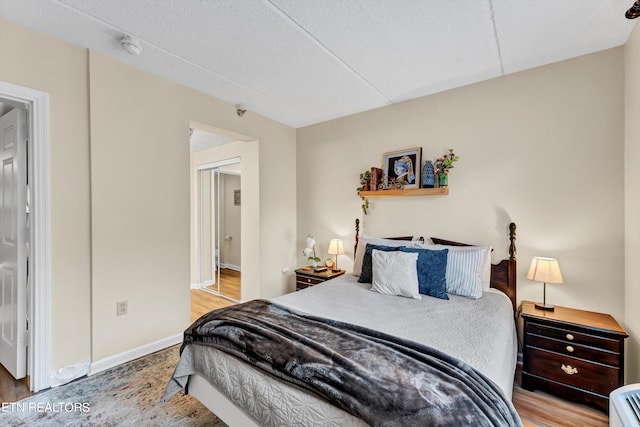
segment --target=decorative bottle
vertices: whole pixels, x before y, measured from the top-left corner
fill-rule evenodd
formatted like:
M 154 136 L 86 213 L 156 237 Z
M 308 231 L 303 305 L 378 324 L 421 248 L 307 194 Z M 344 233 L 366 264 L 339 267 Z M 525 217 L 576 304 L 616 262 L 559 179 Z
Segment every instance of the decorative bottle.
M 427 160 L 424 164 L 422 175 L 422 188 L 435 188 L 435 178 L 434 169 L 433 165 L 431 161 Z

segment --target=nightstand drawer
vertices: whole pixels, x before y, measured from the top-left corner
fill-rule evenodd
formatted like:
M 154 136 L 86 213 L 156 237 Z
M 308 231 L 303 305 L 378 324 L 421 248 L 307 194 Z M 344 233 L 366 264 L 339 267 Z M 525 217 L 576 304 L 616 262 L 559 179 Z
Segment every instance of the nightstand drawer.
M 614 389 L 618 387 L 619 369 L 617 368 L 590 362 L 580 359 L 543 350 L 530 348 L 528 351 L 527 372 L 534 372 L 539 376 L 595 393 L 606 396 Z
M 618 366 L 620 358 L 618 353 L 587 346 L 568 341 L 558 340 L 541 336 L 533 333 L 527 336 L 527 346 L 536 347 L 540 349 L 552 351 L 564 355 L 587 360 L 610 365 L 614 367 Z
M 533 321 L 527 322 L 525 332 L 564 341 L 569 345 L 575 344 L 588 346 L 613 352 L 620 353 L 620 341 L 603 337 L 577 332 L 573 330 L 554 327 L 537 323 Z
M 322 271 L 317 272 L 310 269 L 303 268 L 296 270 L 296 290 L 302 290 L 338 277 L 345 274 L 345 270 L 339 270 L 325 269 Z
M 298 275 L 296 280 L 296 284 L 299 285 L 310 286 L 324 282 L 326 279 L 311 277 L 300 275 Z

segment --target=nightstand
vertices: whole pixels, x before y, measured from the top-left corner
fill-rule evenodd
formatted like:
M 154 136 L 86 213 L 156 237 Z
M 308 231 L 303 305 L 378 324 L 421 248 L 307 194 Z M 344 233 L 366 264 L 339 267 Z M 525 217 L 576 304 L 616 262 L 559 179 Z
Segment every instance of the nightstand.
M 295 270 L 296 276 L 296 290 L 300 290 L 335 278 L 344 274 L 345 274 L 346 270 L 339 270 L 334 272 L 330 268 L 322 272 L 315 272 L 312 270 L 304 270 L 303 268 Z
M 523 301 L 521 307 L 521 316 L 523 320 L 523 356 L 522 387 L 528 390 L 541 389 L 570 400 L 586 402 L 596 406 L 608 413 L 609 406 L 609 393 L 624 384 L 624 340 L 628 335 L 611 315 L 556 306 L 554 311 L 544 311 L 535 308 L 533 302 Z

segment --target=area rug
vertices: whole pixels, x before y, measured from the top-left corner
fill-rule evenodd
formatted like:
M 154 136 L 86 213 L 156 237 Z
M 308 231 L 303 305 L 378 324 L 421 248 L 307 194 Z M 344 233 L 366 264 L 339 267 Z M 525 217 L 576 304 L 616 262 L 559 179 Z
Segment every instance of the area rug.
M 161 401 L 165 387 L 177 363 L 179 356 L 179 346 L 174 346 L 108 370 L 35 395 L 27 399 L 12 404 L 4 403 L 0 406 L 0 425 L 5 426 L 148 426 L 201 426 L 222 427 L 226 425 L 214 415 L 196 399 L 182 393 L 176 394 L 165 403 Z

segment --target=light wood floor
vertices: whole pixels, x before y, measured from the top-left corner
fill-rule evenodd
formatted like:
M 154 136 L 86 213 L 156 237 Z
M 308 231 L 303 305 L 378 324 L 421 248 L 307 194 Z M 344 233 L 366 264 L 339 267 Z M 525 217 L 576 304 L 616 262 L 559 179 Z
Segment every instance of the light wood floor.
M 191 321 L 192 323 L 200 317 L 210 311 L 235 304 L 235 302 L 225 298 L 211 294 L 211 293 L 201 289 L 193 289 L 191 292 Z
M 529 392 L 519 387 L 520 378 L 519 370 L 516 375 L 516 381 L 513 392 L 513 403 L 525 427 L 571 427 L 575 426 L 596 427 L 608 427 L 608 419 L 607 415 L 596 409 L 584 405 L 573 403 L 539 391 Z M 216 296 L 204 290 L 191 290 L 191 318 L 192 322 L 202 315 L 214 309 L 231 305 L 235 302 Z M 0 402 L 13 402 L 30 396 L 25 380 L 15 381 L 7 371 L 0 366 Z
M 567 401 L 540 391 L 533 392 L 525 390 L 520 387 L 520 378 L 521 366 L 518 366 L 513 392 L 512 401 L 516 410 L 521 417 L 524 427 L 572 427 L 576 426 L 591 427 L 609 427 L 609 418 L 605 413 L 599 410 L 588 406 Z
M 241 293 L 240 289 L 241 281 L 241 273 L 237 271 L 229 269 L 222 268 L 220 271 L 220 288 L 219 293 L 230 298 L 237 301 L 241 301 Z M 207 287 L 214 291 L 218 291 L 217 285 L 211 285 Z

